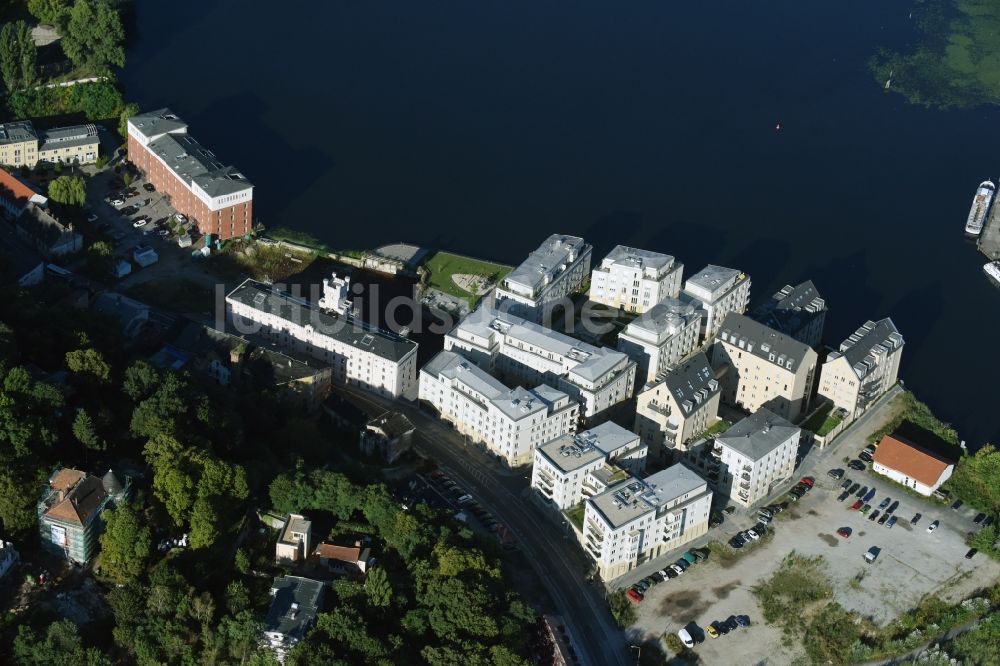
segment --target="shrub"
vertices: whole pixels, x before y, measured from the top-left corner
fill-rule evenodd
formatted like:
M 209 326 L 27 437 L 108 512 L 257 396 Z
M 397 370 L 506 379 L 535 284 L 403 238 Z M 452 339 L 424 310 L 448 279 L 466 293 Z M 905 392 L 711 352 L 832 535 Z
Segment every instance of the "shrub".
M 635 623 L 637 616 L 635 608 L 633 604 L 627 597 L 624 591 L 620 590 L 608 595 L 609 609 L 618 626 L 623 629 Z

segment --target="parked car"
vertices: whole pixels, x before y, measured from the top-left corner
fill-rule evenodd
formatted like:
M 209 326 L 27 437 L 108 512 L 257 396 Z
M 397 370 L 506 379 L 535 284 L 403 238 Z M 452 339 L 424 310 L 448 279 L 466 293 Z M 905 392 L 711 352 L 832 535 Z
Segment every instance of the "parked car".
M 808 476 L 801 478 L 799 483 L 807 486 L 811 489 L 814 484 L 815 478 Z
M 678 636 L 681 640 L 685 647 L 693 648 L 695 644 L 693 638 L 686 628 L 683 628 L 678 631 Z
M 738 625 L 745 628 L 750 626 L 750 620 L 748 616 L 744 615 L 736 616 L 736 621 Z
M 169 230 L 165 229 L 158 229 L 156 233 L 160 236 L 163 237 L 169 236 L 170 234 Z
M 915 513 L 915 514 L 911 520 L 911 525 L 916 525 L 920 520 L 923 514 L 919 513 Z
M 753 529 L 749 529 L 744 533 L 750 539 L 754 541 L 758 540 L 760 537 L 758 533 Z
M 149 219 L 145 217 L 139 217 L 134 220 L 132 224 L 133 228 L 140 228 L 146 225 L 149 221 Z
M 866 446 L 864 450 L 869 453 L 873 455 L 876 451 L 877 445 L 873 444 L 870 444 Z
M 674 564 L 679 567 L 682 571 L 686 571 L 690 567 L 690 563 L 682 558 L 677 560 Z
M 873 461 L 873 457 L 866 452 L 863 451 L 858 454 L 858 459 L 865 462 L 870 463 Z
M 641 603 L 644 597 L 643 594 L 633 587 L 628 590 L 626 594 L 630 601 L 634 603 Z
M 151 193 L 155 191 L 155 186 L 150 183 L 147 182 L 142 185 L 143 189 L 147 192 Z
M 866 486 L 862 486 L 855 494 L 857 497 L 862 498 L 866 495 L 868 491 L 868 487 Z
M 981 524 L 985 519 L 987 514 L 983 513 L 978 513 L 973 520 L 973 523 L 977 525 Z
M 935 519 L 928 527 L 926 531 L 930 533 L 936 530 L 939 525 L 939 521 Z
M 893 502 L 886 511 L 891 514 L 895 512 L 899 505 L 899 501 L 893 501 Z
M 669 568 L 674 571 L 676 575 L 680 575 L 684 573 L 684 569 L 679 566 L 676 564 L 672 564 Z
M 838 501 L 841 502 L 845 501 L 850 495 L 847 491 L 843 491 L 837 498 Z
M 772 520 L 772 518 L 766 515 L 762 514 L 758 516 L 758 520 L 760 524 L 764 524 L 765 525 L 769 524 Z
M 871 509 L 871 505 L 866 503 L 862 507 L 860 511 L 863 514 L 867 514 L 867 512 Z
M 730 546 L 736 549 L 742 548 L 745 544 L 745 540 L 739 535 L 735 535 L 735 536 L 731 538 L 729 542 L 728 542 Z
M 864 559 L 868 564 L 874 563 L 882 550 L 878 547 L 872 546 L 864 555 Z
M 727 622 L 717 621 L 712 623 L 720 635 L 727 635 L 731 630 Z
M 766 507 L 758 509 L 758 516 L 765 516 L 768 518 L 773 518 L 773 511 Z
M 848 490 L 849 493 L 853 495 L 857 493 L 857 492 L 861 487 L 859 483 L 853 483 L 849 489 Z
M 861 498 L 866 502 L 870 502 L 874 498 L 876 494 L 876 489 L 872 488 Z
M 705 633 L 710 637 L 714 639 L 719 637 L 719 631 L 715 628 L 714 623 L 709 625 L 705 627 Z
M 733 631 L 740 627 L 740 626 L 735 616 L 732 615 L 724 621 L 725 626 L 731 631 Z
M 837 469 L 832 469 L 828 471 L 828 476 L 836 480 L 840 480 L 844 477 L 845 471 L 839 468 L 835 468 Z
M 843 538 L 849 538 L 852 532 L 851 528 L 847 527 L 842 527 L 837 530 L 838 535 Z
M 881 503 L 879 505 L 879 509 L 886 509 L 892 501 L 891 498 L 886 497 L 888 498 L 883 499 Z
M 690 551 L 699 561 L 703 561 L 707 560 L 710 554 L 709 550 L 705 548 L 697 548 Z
M 879 518 L 878 522 L 877 520 L 878 525 L 884 525 L 890 517 L 890 514 L 886 513 L 885 513 Z
M 858 471 L 863 471 L 866 467 L 865 463 L 864 463 L 859 460 L 853 460 L 847 465 L 852 469 Z
M 978 550 L 975 548 L 971 548 L 965 555 L 966 560 L 967 559 L 971 559 L 977 554 Z
M 668 567 L 663 570 L 668 579 L 676 578 L 679 574 L 672 568 L 668 566 Z
M 853 482 L 850 478 L 845 478 L 843 482 L 841 484 L 841 488 L 847 490 L 851 486 Z
M 851 505 L 850 510 L 854 510 L 854 511 L 858 510 L 863 506 L 863 502 L 859 499 L 855 503 Z
M 886 523 L 886 527 L 891 529 L 896 523 L 897 521 L 897 517 L 892 515 Z
M 872 521 L 876 520 L 880 513 L 877 509 L 868 515 L 868 520 Z
M 964 503 L 963 502 L 962 500 L 956 500 L 951 506 L 952 510 L 957 510 L 962 507 Z
M 759 536 L 763 536 L 767 534 L 768 528 L 767 524 L 763 522 L 759 522 L 752 528 Z
M 720 514 L 714 514 L 710 517 L 709 524 L 710 527 L 716 527 L 724 523 L 724 519 Z

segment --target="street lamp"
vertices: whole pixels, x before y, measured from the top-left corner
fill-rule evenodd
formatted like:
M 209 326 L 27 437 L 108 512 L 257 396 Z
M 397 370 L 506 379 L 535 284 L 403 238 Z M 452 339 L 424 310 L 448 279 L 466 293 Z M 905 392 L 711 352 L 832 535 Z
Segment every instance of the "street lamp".
M 640 661 L 641 653 L 641 646 L 633 645 L 629 645 L 630 649 L 634 649 L 637 650 L 636 666 L 638 666 Z

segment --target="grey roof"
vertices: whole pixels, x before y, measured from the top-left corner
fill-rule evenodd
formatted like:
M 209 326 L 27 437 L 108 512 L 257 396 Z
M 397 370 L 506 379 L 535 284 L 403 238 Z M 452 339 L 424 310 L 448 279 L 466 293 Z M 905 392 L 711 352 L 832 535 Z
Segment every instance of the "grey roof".
M 388 411 L 370 421 L 366 424 L 371 427 L 378 427 L 390 441 L 415 430 L 414 426 L 406 416 L 398 412 L 392 412 Z
M 39 150 L 43 151 L 89 145 L 99 145 L 100 141 L 97 126 L 93 124 L 86 124 L 45 130 L 39 133 L 40 146 Z
M 264 631 L 273 632 L 297 639 L 302 638 L 317 616 L 324 591 L 324 583 L 310 579 L 296 576 L 285 576 L 273 579 L 272 587 L 272 601 L 264 622 Z
M 188 134 L 165 134 L 155 139 L 148 144 L 147 148 L 162 159 L 171 171 L 185 183 L 194 182 L 211 197 L 235 193 L 251 188 L 252 184 L 239 172 L 232 167 L 224 165 L 213 153 Z
M 107 473 L 102 478 L 102 483 L 106 491 L 111 495 L 116 495 L 121 493 L 124 491 L 124 487 L 113 470 L 109 469 Z
M 744 351 L 792 372 L 796 372 L 805 359 L 816 354 L 809 346 L 789 336 L 774 330 L 742 314 L 729 312 L 723 322 L 717 335 L 717 339 L 735 346 Z
M 685 413 L 690 413 L 696 406 L 705 402 L 720 391 L 720 386 L 715 377 L 706 355 L 702 351 L 694 355 L 673 368 L 657 379 L 670 393 L 676 402 Z
M 583 239 L 579 237 L 559 234 L 552 234 L 517 267 L 503 279 L 507 282 L 514 283 L 528 288 L 534 293 L 547 284 L 546 279 L 553 280 L 563 271 L 563 267 L 572 263 L 584 253 L 586 245 Z
M 544 384 L 531 391 L 519 386 L 511 389 L 464 357 L 452 351 L 441 351 L 426 364 L 421 371 L 435 377 L 443 376 L 448 379 L 457 380 L 494 405 L 510 419 L 517 420 L 548 410 L 554 402 L 569 397 L 564 393 Z
M 643 480 L 633 477 L 614 486 L 588 500 L 604 517 L 614 529 L 627 524 L 642 516 L 687 494 L 707 487 L 706 481 L 683 464 L 676 464 Z
M 626 354 L 604 347 L 598 347 L 579 340 L 508 313 L 499 313 L 484 305 L 462 319 L 455 330 L 464 330 L 476 336 L 488 339 L 499 333 L 575 362 L 568 372 L 570 376 L 575 375 L 588 382 L 595 382 L 623 362 L 629 362 Z
M 664 269 L 668 269 L 674 265 L 675 261 L 673 256 L 665 254 L 622 245 L 618 245 L 602 260 L 602 266 L 608 262 L 636 268 L 641 270 L 650 269 L 657 273 Z
M 61 222 L 48 210 L 34 203 L 29 202 L 25 207 L 22 214 L 17 218 L 16 224 L 35 239 L 49 248 L 55 247 L 72 239 L 76 233 L 69 224 L 65 225 Z
M 876 322 L 868 321 L 844 341 L 837 352 L 833 352 L 828 356 L 828 360 L 834 360 L 843 354 L 854 371 L 859 378 L 863 378 L 877 365 L 880 360 L 893 351 L 903 346 L 904 342 L 903 338 L 890 318 L 885 318 Z
M 709 303 L 715 302 L 741 280 L 741 276 L 746 277 L 740 270 L 714 265 L 708 265 L 686 281 L 684 289 L 692 295 Z
M 819 314 L 827 309 L 825 304 L 811 280 L 807 280 L 797 285 L 786 285 L 772 296 L 766 304 L 756 312 L 755 318 L 766 325 L 786 333 L 793 334 L 800 330 Z
M 639 442 L 639 436 L 610 421 L 578 434 L 565 434 L 540 446 L 538 450 L 555 466 L 565 472 L 581 468 L 597 460 L 603 460 Z
M 141 113 L 131 117 L 128 122 L 147 139 L 165 133 L 186 131 L 188 125 L 168 108 L 162 108 L 157 110 Z
M 23 142 L 37 139 L 37 135 L 30 121 L 17 121 L 0 124 L 0 144 L 4 145 Z
M 628 325 L 625 330 L 626 335 L 631 335 L 637 332 L 645 332 L 658 337 L 665 333 L 671 336 L 674 335 L 686 326 L 695 318 L 700 316 L 697 308 L 693 304 L 669 297 L 660 301 Z
M 268 284 L 248 279 L 229 293 L 227 298 L 250 306 L 258 310 L 279 316 L 287 321 L 300 325 L 312 324 L 316 332 L 333 338 L 362 351 L 366 351 L 397 362 L 416 349 L 417 344 L 406 338 L 373 326 L 351 315 L 334 315 L 312 308 L 307 301 L 293 296 Z
M 785 419 L 764 408 L 760 408 L 754 413 L 735 424 L 721 435 L 715 441 L 739 452 L 748 458 L 755 461 L 763 458 L 801 430 Z
M 281 543 L 298 543 L 297 539 L 293 538 L 293 533 L 305 534 L 311 530 L 311 521 L 299 515 L 289 514 L 284 527 L 281 532 L 280 539 Z

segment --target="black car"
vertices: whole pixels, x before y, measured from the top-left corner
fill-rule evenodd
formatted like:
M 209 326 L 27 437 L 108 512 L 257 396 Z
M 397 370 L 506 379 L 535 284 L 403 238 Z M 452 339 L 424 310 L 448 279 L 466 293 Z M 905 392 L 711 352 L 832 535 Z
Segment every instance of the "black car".
M 681 558 L 674 563 L 674 564 L 681 568 L 682 570 L 686 571 L 691 565 L 686 559 Z
M 748 616 L 744 615 L 740 615 L 735 618 L 738 625 L 742 627 L 750 627 L 750 620 Z
M 982 521 L 981 525 L 982 527 L 986 527 L 993 523 L 993 518 L 992 516 L 988 516 Z
M 860 488 L 861 487 L 859 483 L 855 483 L 851 485 L 851 486 L 848 490 L 849 495 L 850 494 L 855 494 Z
M 911 525 L 915 525 L 918 523 L 922 516 L 922 514 L 918 513 L 916 513 L 911 520 Z
M 871 462 L 873 459 L 872 455 L 864 451 L 863 451 L 858 454 L 858 459 L 867 462 Z
M 888 497 L 883 499 L 878 508 L 883 510 L 890 505 L 892 500 Z M 890 513 L 892 512 L 888 512 L 886 513 Z
M 978 551 L 976 548 L 972 548 L 966 553 L 965 558 L 967 559 L 971 559 L 976 555 Z
M 715 628 L 720 635 L 725 635 L 730 633 L 731 629 L 726 622 L 721 622 L 717 621 L 712 623 Z
M 859 460 L 853 460 L 847 465 L 852 469 L 859 471 L 863 471 L 866 467 L 864 463 Z
M 862 486 L 855 494 L 856 497 L 861 498 L 865 497 L 868 492 L 868 487 L 866 486 Z
M 732 615 L 724 622 L 729 628 L 731 630 L 735 630 L 741 626 L 737 620 L 736 616 Z
M 760 536 L 766 535 L 768 527 L 765 522 L 758 522 L 753 528 L 756 533 Z
M 877 524 L 880 525 L 884 525 L 887 520 L 889 519 L 890 515 L 891 514 L 885 513 L 878 519 Z
M 963 502 L 962 500 L 956 500 L 951 506 L 952 510 L 956 510 L 962 507 L 964 503 Z
M 679 574 L 673 569 L 669 567 L 668 567 L 663 571 L 665 572 L 668 579 L 672 579 L 677 577 Z
M 155 191 L 155 186 L 148 182 L 143 184 L 143 186 L 142 186 L 145 191 L 150 193 Z
M 899 504 L 898 500 L 893 502 L 886 511 L 890 514 L 894 513 L 894 511 L 898 508 Z
M 839 480 L 843 478 L 845 473 L 844 469 L 836 468 L 837 469 L 832 469 L 828 471 L 828 476 L 834 479 Z
M 736 535 L 728 542 L 730 546 L 736 549 L 742 548 L 745 544 L 745 541 L 742 536 Z
M 851 486 L 853 482 L 850 478 L 845 478 L 843 482 L 841 484 L 841 488 L 846 490 L 847 489 Z
M 987 514 L 983 513 L 978 513 L 973 520 L 974 524 L 978 525 L 982 523 L 985 519 Z
M 722 516 L 717 513 L 710 518 L 709 523 L 709 527 L 716 527 L 723 524 L 724 520 Z
M 875 521 L 878 517 L 880 513 L 880 511 L 879 510 L 875 510 L 868 514 L 868 520 L 873 521 Z
M 844 491 L 838 496 L 837 501 L 841 502 L 845 501 L 849 496 L 850 498 L 850 493 L 846 491 Z
M 734 505 L 730 505 L 726 507 L 725 506 L 724 512 L 729 515 L 732 515 L 735 511 L 735 507 Z

